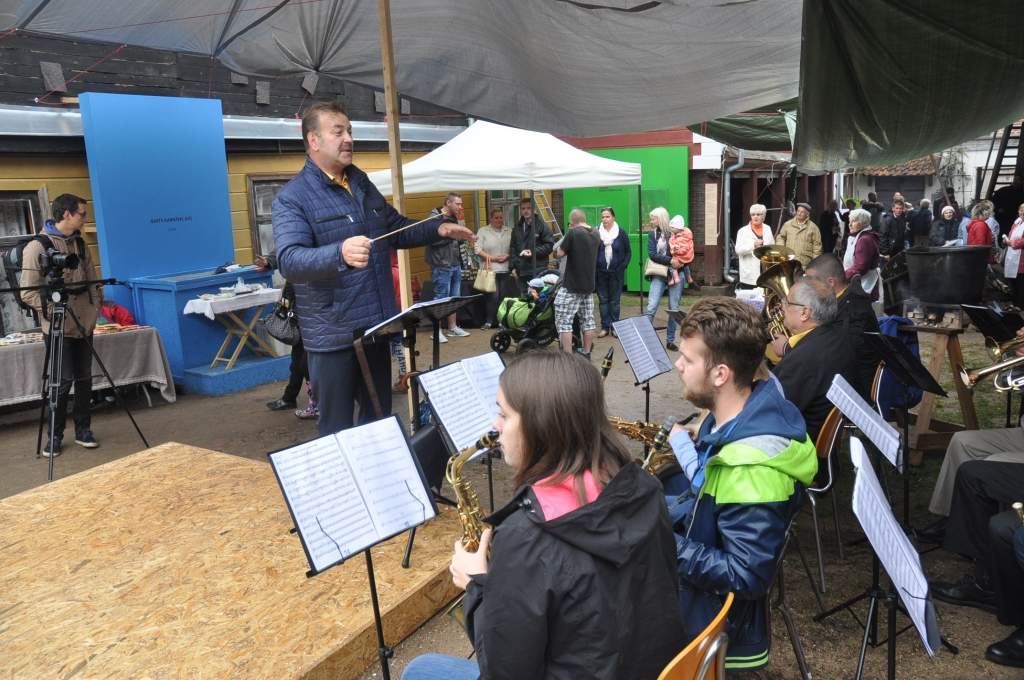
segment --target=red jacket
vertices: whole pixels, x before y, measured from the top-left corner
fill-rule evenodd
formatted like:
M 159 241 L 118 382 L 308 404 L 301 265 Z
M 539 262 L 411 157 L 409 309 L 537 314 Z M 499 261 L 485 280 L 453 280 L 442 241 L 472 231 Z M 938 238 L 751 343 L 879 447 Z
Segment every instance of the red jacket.
M 967 231 L 967 241 L 966 245 L 981 245 L 988 246 L 991 250 L 992 244 L 992 233 L 988 225 L 985 221 L 978 219 L 974 219 L 969 223 Z M 989 264 L 994 263 L 994 253 L 989 256 Z

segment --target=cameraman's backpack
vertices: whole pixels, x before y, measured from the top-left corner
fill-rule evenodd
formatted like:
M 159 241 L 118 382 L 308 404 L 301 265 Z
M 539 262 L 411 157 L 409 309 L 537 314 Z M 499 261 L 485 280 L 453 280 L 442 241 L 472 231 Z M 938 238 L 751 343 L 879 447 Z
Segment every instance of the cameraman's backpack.
M 22 239 L 3 254 L 2 265 L 8 287 L 12 289 L 12 293 L 18 305 L 27 312 L 35 314 L 33 308 L 23 301 L 20 290 L 20 277 L 25 265 L 23 261 L 25 248 L 32 242 L 37 241 L 46 246 L 52 247 L 52 241 L 46 235 L 38 234 L 33 236 Z

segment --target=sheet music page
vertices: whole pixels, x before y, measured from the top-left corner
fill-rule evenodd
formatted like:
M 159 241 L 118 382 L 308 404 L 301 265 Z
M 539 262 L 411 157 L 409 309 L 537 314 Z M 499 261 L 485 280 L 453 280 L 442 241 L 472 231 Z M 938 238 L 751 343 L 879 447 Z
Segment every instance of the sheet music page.
M 335 435 L 347 458 L 358 484 L 359 490 L 381 539 L 418 525 L 435 516 L 425 485 L 416 467 L 408 444 L 397 419 L 392 417 L 340 432 Z
M 883 419 L 856 391 L 840 374 L 836 374 L 826 396 L 847 417 L 873 442 L 892 464 L 902 472 L 900 456 L 900 436 L 897 430 Z
M 326 436 L 270 455 L 271 459 L 315 571 L 319 571 L 360 551 L 378 540 L 379 534 L 364 503 L 345 457 L 334 436 Z
M 895 518 L 868 457 L 860 440 L 854 436 L 851 441 L 851 458 L 857 471 L 854 486 L 852 503 L 854 512 L 872 546 L 893 583 L 913 622 L 929 655 L 934 657 L 934 648 L 940 640 L 929 640 L 929 630 L 937 633 L 937 622 L 932 621 L 929 628 L 927 600 L 928 583 L 921 567 L 919 556 Z
M 671 369 L 671 363 L 646 315 L 623 320 L 613 323 L 616 334 L 638 383 L 642 383 L 657 375 Z
M 460 450 L 472 445 L 490 428 L 493 418 L 491 408 L 481 408 L 481 398 L 462 363 L 458 362 L 422 374 L 417 378 L 426 392 L 432 407 L 456 449 Z
M 489 430 L 492 423 L 497 414 L 497 394 L 501 375 L 505 367 L 499 355 L 495 352 L 490 352 L 485 354 L 464 359 L 460 362 L 477 391 L 481 399 L 480 406 L 488 411 L 489 422 L 486 430 L 482 431 L 477 435 L 477 439 Z

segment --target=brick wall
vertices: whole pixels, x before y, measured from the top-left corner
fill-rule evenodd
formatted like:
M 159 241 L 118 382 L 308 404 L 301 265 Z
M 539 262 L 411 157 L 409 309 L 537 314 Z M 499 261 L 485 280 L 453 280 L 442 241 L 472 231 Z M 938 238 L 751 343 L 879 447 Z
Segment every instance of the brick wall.
M 722 260 L 720 231 L 717 217 L 713 223 L 714 231 L 711 235 L 711 245 L 708 244 L 707 204 L 708 186 L 712 187 L 712 196 L 718 199 L 711 208 L 718 215 L 720 200 L 718 194 L 720 175 L 719 171 L 701 170 L 693 170 L 690 175 L 689 192 L 690 219 L 688 225 L 694 233 L 697 255 L 692 267 L 695 278 L 706 283 L 716 284 L 721 281 Z

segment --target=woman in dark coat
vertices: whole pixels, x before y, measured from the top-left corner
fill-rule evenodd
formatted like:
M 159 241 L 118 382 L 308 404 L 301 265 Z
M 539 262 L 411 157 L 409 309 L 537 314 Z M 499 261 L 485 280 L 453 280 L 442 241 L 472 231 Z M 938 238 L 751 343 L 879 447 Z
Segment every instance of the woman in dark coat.
M 458 541 L 450 569 L 455 585 L 466 590 L 464 605 L 467 627 L 477 657 L 473 660 L 431 654 L 412 660 L 402 679 L 444 678 L 448 680 L 503 679 L 556 680 L 581 678 L 619 680 L 654 678 L 685 644 L 677 601 L 678 581 L 674 541 L 660 484 L 631 460 L 625 444 L 606 419 L 602 381 L 597 369 L 583 358 L 564 352 L 539 350 L 521 355 L 502 373 L 498 395 L 499 414 L 495 422 L 505 460 L 515 470 L 518 489 L 510 503 L 485 521 L 495 528 L 484 530 L 478 550 L 468 553 Z
M 599 301 L 601 328 L 598 337 L 606 337 L 612 330 L 612 324 L 620 319 L 620 300 L 624 282 L 625 272 L 632 256 L 628 233 L 617 224 L 613 208 L 608 207 L 601 210 L 601 225 L 597 231 L 601 238 L 602 245 L 598 250 L 597 258 L 596 285 Z

